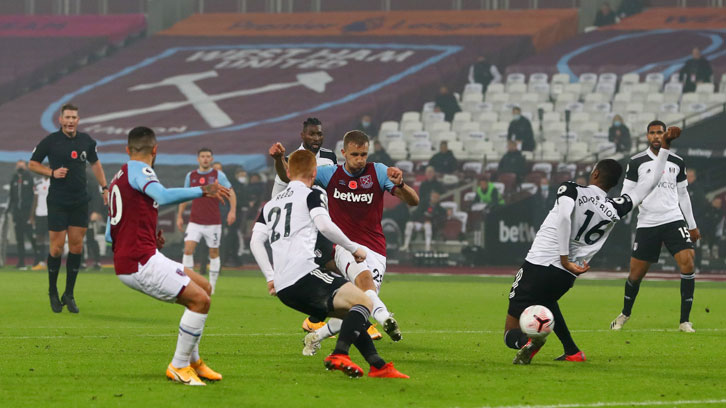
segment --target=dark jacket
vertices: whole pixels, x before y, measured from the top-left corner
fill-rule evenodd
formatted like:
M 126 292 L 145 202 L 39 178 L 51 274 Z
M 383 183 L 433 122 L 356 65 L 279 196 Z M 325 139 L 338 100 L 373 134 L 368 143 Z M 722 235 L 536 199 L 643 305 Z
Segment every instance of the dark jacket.
M 439 152 L 433 155 L 429 161 L 429 165 L 433 166 L 437 173 L 450 174 L 455 173 L 458 168 L 458 164 L 457 160 L 453 154 L 450 150 L 446 152 Z
M 679 72 L 679 80 L 684 83 L 683 92 L 694 92 L 696 89 L 696 84 L 700 82 L 711 82 L 712 70 L 710 63 L 706 58 L 702 57 L 697 60 L 692 58 L 687 61 L 686 62 Z
M 609 129 L 609 140 L 616 144 L 616 152 L 629 152 L 632 146 L 631 137 L 628 127 L 622 124 L 618 126 L 612 125 Z
M 484 93 L 491 82 L 494 78 L 491 71 L 492 64 L 486 61 L 478 61 L 473 64 L 473 77 L 475 82 L 482 84 Z
M 597 10 L 596 17 L 593 25 L 600 27 L 615 24 L 616 20 L 615 12 L 611 12 L 607 14 L 603 14 L 601 10 Z
M 378 162 L 390 167 L 394 165 L 394 161 L 390 156 L 385 150 L 381 150 L 371 154 L 368 158 L 368 162 Z
M 620 5 L 617 11 L 617 15 L 626 17 L 642 12 L 643 8 L 643 4 L 642 0 L 623 0 Z
M 440 193 L 440 194 L 444 192 L 444 186 L 439 180 L 434 179 L 432 180 L 425 180 L 421 182 L 419 189 L 419 193 L 420 201 L 419 206 L 427 207 L 430 200 L 430 196 L 432 192 L 436 192 Z
M 452 121 L 454 114 L 461 111 L 461 109 L 455 96 L 450 93 L 445 94 L 438 94 L 435 99 L 435 103 L 441 110 L 445 115 L 445 121 Z
M 509 139 L 520 141 L 522 142 L 521 149 L 523 151 L 534 151 L 535 147 L 535 143 L 533 131 L 530 121 L 526 117 L 522 116 L 517 120 L 513 120 L 510 122 L 507 135 Z
M 445 209 L 441 205 L 437 203 L 438 204 L 430 204 L 427 206 L 423 206 L 419 205 L 414 211 L 411 218 L 415 221 L 421 222 L 430 221 L 434 229 L 441 224 L 446 221 L 447 214 Z
M 25 170 L 19 170 L 13 173 L 10 183 L 10 200 L 7 208 L 16 216 L 20 216 L 24 218 L 29 218 L 34 197 L 34 182 L 31 174 Z
M 520 151 L 509 151 L 504 154 L 500 160 L 498 167 L 498 173 L 516 173 L 518 181 L 521 181 L 526 171 L 526 160 Z

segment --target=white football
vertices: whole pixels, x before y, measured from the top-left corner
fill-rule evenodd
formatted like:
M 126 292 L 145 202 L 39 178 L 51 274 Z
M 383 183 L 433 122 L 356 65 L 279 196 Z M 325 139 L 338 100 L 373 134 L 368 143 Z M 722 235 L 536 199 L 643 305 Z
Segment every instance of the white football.
M 552 312 L 546 307 L 539 305 L 534 305 L 526 308 L 520 316 L 519 321 L 521 330 L 529 337 L 545 337 L 551 333 L 554 327 L 554 318 Z

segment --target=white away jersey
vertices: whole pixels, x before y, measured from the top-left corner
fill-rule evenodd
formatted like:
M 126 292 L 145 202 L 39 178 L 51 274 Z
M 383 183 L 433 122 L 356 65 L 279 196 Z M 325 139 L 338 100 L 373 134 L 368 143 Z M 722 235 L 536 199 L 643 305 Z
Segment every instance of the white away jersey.
M 631 198 L 627 194 L 613 199 L 607 197 L 605 192 L 596 186 L 581 186 L 571 182 L 566 182 L 561 184 L 557 191 L 557 201 L 542 224 L 526 257 L 527 261 L 533 264 L 544 266 L 552 265 L 564 270 L 560 260 L 560 255 L 558 235 L 558 218 L 562 205 L 562 200 L 574 200 L 574 208 L 570 216 L 571 224 L 569 247 L 569 260 L 581 265 L 585 262 L 589 262 L 596 253 L 600 250 L 615 223 L 631 211 L 633 207 Z
M 684 219 L 679 204 L 678 187 L 684 188 L 688 185 L 686 177 L 686 169 L 684 159 L 670 152 L 663 175 L 653 191 L 641 203 L 638 218 L 637 228 L 653 227 Z M 632 157 L 626 169 L 626 175 L 624 183 L 624 190 L 632 189 L 638 181 L 651 172 L 655 164 L 656 155 L 649 149 Z
M 272 251 L 272 255 L 274 275 L 274 287 L 279 291 L 294 284 L 297 280 L 317 268 L 314 252 L 318 231 L 313 221 L 314 217 L 321 213 L 327 214 L 326 192 L 318 188 L 309 188 L 299 181 L 291 181 L 287 187 L 264 206 L 254 226 L 253 231 L 258 231 L 267 235 Z
M 46 202 L 50 185 L 50 178 L 40 177 L 35 180 L 34 189 L 34 194 L 37 195 L 37 202 L 35 212 L 35 216 L 39 216 L 39 217 L 48 215 L 47 202 Z
M 316 154 L 316 158 L 317 166 L 332 165 L 337 164 L 337 158 L 335 154 L 332 150 L 323 148 L 321 147 Z M 276 174 L 272 192 L 272 197 L 274 197 L 287 187 L 287 183 L 283 182 Z M 297 150 L 303 150 L 305 149 L 302 144 L 301 144 Z

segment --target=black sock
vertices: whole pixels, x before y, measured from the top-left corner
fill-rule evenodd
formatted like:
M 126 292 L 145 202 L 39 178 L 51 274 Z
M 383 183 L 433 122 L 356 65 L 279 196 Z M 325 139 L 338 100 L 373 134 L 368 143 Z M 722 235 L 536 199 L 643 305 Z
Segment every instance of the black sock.
M 386 363 L 380 356 L 377 351 L 373 342 L 369 334 L 364 329 L 358 337 L 353 344 L 354 344 L 361 354 L 370 365 L 378 369 L 382 368 Z
M 348 354 L 350 346 L 351 346 L 365 329 L 369 316 L 370 312 L 365 306 L 359 304 L 353 306 L 350 310 L 348 314 L 343 320 L 341 328 L 333 354 Z
M 528 337 L 522 332 L 520 328 L 516 328 L 510 330 L 505 333 L 504 340 L 506 345 L 510 348 L 518 350 L 522 348 L 528 341 Z
M 58 294 L 57 285 L 57 281 L 61 264 L 61 257 L 53 257 L 49 254 L 47 258 L 47 263 L 49 279 L 49 294 Z
M 313 316 L 309 316 L 308 319 L 311 323 L 320 323 L 321 321 L 321 320 Z
M 564 348 L 565 354 L 572 355 L 580 351 L 573 339 L 562 314 L 557 303 L 547 305 L 553 314 L 554 318 L 554 331 Z
M 69 253 L 67 257 L 66 264 L 67 272 L 65 293 L 72 297 L 73 297 L 76 280 L 79 271 L 81 260 L 81 254 L 77 254 Z
M 641 281 L 633 282 L 628 278 L 625 283 L 624 300 L 624 305 L 622 310 L 622 314 L 629 316 L 631 315 L 633 305 L 638 294 Z
M 686 322 L 690 320 L 690 314 L 692 306 L 695 287 L 695 274 L 681 274 L 680 290 L 681 296 L 681 310 L 680 323 Z

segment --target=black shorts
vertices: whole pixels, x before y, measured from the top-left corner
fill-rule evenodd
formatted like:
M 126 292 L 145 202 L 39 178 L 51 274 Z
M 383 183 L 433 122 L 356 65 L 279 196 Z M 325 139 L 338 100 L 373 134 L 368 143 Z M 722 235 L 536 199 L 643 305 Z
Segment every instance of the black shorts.
M 71 206 L 59 205 L 48 202 L 48 229 L 51 231 L 64 231 L 70 226 L 87 228 L 89 219 L 88 206 L 87 202 Z
M 326 269 L 326 264 L 334 258 L 333 253 L 333 243 L 322 235 L 319 231 L 318 233 L 315 248 L 315 261 L 317 265 L 321 268 Z
M 35 223 L 34 234 L 39 237 L 46 236 L 49 230 L 48 227 L 48 216 L 35 216 Z
M 636 230 L 635 241 L 633 247 L 632 257 L 636 259 L 652 263 L 658 262 L 662 245 L 664 244 L 672 256 L 685 249 L 695 249 L 690 237 L 687 225 L 683 220 L 673 222 L 654 227 L 644 228 L 639 228 Z
M 333 304 L 333 299 L 340 287 L 349 282 L 340 276 L 328 274 L 316 269 L 302 277 L 292 285 L 278 292 L 277 296 L 283 303 L 289 307 L 316 318 L 320 321 L 324 321 L 334 309 Z
M 532 264 L 525 261 L 515 277 L 515 280 L 510 291 L 509 298 L 508 314 L 514 317 L 518 318 L 527 307 L 534 305 L 542 305 L 548 307 L 559 300 L 574 284 L 576 277 L 566 271 L 554 266 L 543 266 Z

